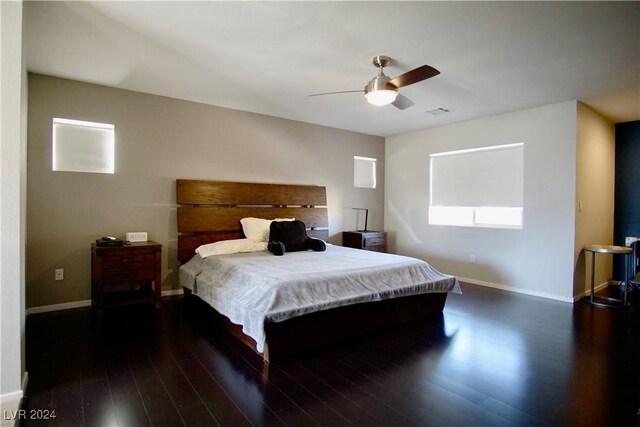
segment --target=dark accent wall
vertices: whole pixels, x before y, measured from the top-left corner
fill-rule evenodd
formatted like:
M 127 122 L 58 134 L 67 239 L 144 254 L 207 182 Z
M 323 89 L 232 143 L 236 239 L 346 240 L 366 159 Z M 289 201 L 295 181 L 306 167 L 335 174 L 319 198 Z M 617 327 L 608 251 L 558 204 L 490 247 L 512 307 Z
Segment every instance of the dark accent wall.
M 616 124 L 615 129 L 616 136 L 615 173 L 614 244 L 624 246 L 626 236 L 635 236 L 640 237 L 640 121 Z M 616 256 L 614 267 L 614 280 L 624 280 L 624 262 L 622 257 Z

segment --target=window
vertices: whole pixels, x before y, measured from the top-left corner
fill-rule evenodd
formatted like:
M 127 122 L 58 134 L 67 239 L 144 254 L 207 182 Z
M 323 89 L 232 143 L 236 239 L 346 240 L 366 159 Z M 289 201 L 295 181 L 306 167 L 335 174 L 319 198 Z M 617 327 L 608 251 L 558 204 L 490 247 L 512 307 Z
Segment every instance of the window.
M 521 229 L 523 224 L 523 171 L 524 143 L 512 144 L 430 154 L 430 191 L 429 224 L 443 225 Z
M 366 157 L 354 156 L 354 187 L 359 188 L 376 188 L 376 159 Z
M 83 121 L 54 118 L 53 123 L 52 150 L 52 171 L 61 171 L 103 173 L 114 174 L 114 148 L 115 144 L 114 125 L 110 124 L 96 123 Z

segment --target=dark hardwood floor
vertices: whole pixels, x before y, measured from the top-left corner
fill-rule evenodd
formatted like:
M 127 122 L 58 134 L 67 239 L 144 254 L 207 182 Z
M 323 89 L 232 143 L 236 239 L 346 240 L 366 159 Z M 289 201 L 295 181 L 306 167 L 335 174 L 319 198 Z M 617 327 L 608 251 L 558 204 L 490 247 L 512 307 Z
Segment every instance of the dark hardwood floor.
M 640 388 L 640 291 L 634 292 L 630 309 L 601 309 L 578 303 L 573 305 L 464 284 L 463 295 L 450 295 L 442 315 L 336 348 L 270 367 L 266 374 L 260 359 L 222 332 L 209 325 L 206 318 L 180 297 L 166 298 L 157 313 L 149 306 L 133 306 L 106 312 L 103 319 L 94 318 L 88 308 L 28 316 L 26 328 L 26 352 L 29 381 L 23 406 L 27 415 L 20 425 L 85 426 L 231 426 L 254 425 L 479 426 L 512 425 L 639 426 Z M 54 409 L 56 419 L 38 420 Z

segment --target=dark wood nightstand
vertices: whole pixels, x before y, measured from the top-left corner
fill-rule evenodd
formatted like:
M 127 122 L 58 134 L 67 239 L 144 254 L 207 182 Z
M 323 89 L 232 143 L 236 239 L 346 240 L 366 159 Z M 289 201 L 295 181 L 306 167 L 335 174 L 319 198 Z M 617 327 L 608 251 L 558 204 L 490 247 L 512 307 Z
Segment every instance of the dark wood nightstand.
M 379 231 L 351 231 L 347 232 L 343 232 L 343 246 L 360 249 L 381 252 L 387 252 L 387 233 Z
M 92 303 L 98 310 L 99 315 L 104 307 L 116 306 L 146 302 L 155 302 L 156 308 L 159 308 L 161 293 L 161 257 L 162 245 L 153 241 L 149 241 L 114 247 L 101 247 L 92 242 Z

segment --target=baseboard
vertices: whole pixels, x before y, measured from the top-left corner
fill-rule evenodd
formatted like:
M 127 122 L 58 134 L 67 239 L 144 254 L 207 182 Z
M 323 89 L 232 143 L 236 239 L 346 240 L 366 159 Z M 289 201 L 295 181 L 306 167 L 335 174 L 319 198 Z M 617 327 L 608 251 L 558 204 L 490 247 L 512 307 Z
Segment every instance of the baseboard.
M 513 287 L 508 285 L 498 284 L 494 283 L 470 278 L 466 278 L 457 276 L 459 281 L 487 287 L 494 288 L 511 292 L 523 294 L 542 298 L 571 303 L 575 302 L 573 297 L 564 297 L 557 295 L 541 292 L 519 288 Z
M 17 422 L 19 419 L 22 400 L 24 393 L 24 389 L 13 392 L 7 393 L 0 395 L 0 408 L 2 416 L 0 419 L 0 427 L 13 427 L 19 424 Z
M 22 390 L 14 391 L 10 393 L 0 394 L 0 403 L 4 408 L 4 405 L 17 401 L 19 406 L 21 400 L 24 395 L 24 391 L 27 389 L 27 385 L 29 382 L 29 373 L 26 371 L 22 377 Z
M 15 406 L 17 407 L 21 398 L 23 397 L 23 390 L 19 390 L 13 392 L 7 393 L 0 395 L 0 404 L 5 405 L 15 402 Z
M 91 304 L 91 300 L 84 300 L 80 301 L 77 301 L 50 305 L 35 307 L 26 308 L 25 312 L 27 316 L 33 314 L 43 313 L 47 312 L 63 310 L 71 309 L 90 306 Z
M 163 297 L 169 296 L 182 295 L 184 293 L 182 288 L 177 288 L 179 289 L 163 290 L 161 293 Z
M 588 289 L 582 293 L 575 296 L 574 295 L 573 301 L 575 302 L 581 299 L 582 297 L 591 295 L 591 291 L 592 290 Z M 597 292 L 603 289 L 612 284 L 614 284 L 613 282 L 605 282 L 595 286 L 594 287 L 594 291 Z M 620 282 L 616 282 L 615 285 L 616 284 Z
M 27 389 L 29 377 L 28 373 L 26 370 L 23 376 L 22 386 L 23 394 Z
M 28 315 L 48 312 L 71 309 L 83 307 L 91 306 L 91 300 L 84 300 L 80 301 L 76 301 L 67 303 L 56 304 L 36 307 L 30 307 L 25 310 L 25 314 Z M 183 295 L 183 288 L 178 289 L 164 290 L 161 292 L 161 296 L 163 297 L 179 295 Z

